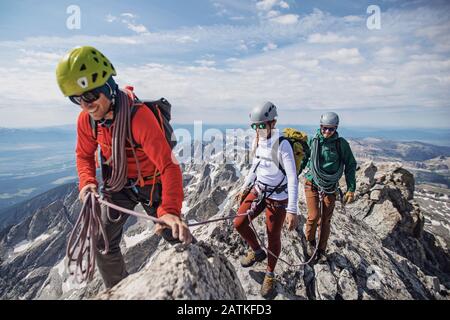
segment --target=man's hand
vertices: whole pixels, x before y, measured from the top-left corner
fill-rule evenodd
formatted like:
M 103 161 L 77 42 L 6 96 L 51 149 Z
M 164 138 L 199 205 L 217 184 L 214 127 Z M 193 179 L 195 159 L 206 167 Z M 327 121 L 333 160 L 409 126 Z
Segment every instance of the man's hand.
M 88 192 L 92 192 L 96 195 L 98 195 L 97 188 L 98 187 L 94 184 L 89 184 L 85 186 L 84 186 L 79 193 L 79 198 L 82 203 L 83 203 Z
M 163 229 L 171 227 L 173 238 L 178 239 L 185 244 L 189 244 L 192 240 L 192 236 L 188 227 L 186 223 L 181 220 L 179 216 L 172 214 L 166 214 L 159 218 L 159 219 L 163 221 L 166 225 L 157 224 L 155 228 L 155 233 L 160 235 Z
M 289 231 L 295 230 L 297 228 L 299 219 L 296 213 L 288 212 L 287 213 L 286 220 L 287 226 Z
M 347 191 L 345 195 L 343 200 L 344 202 L 344 204 L 348 204 L 353 202 L 355 199 L 354 192 Z

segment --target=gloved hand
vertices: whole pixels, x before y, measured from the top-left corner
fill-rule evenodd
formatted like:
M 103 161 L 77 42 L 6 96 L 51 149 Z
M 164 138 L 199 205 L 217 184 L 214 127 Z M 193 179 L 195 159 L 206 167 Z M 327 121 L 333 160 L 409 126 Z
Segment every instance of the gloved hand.
M 98 187 L 94 184 L 88 184 L 82 188 L 79 193 L 79 198 L 81 202 L 84 202 L 86 196 L 88 192 L 92 192 L 97 195 L 98 195 L 97 188 Z
M 348 204 L 353 202 L 355 199 L 355 197 L 354 192 L 347 191 L 345 195 L 343 200 L 344 202 L 344 204 Z
M 287 212 L 286 219 L 287 227 L 289 231 L 295 230 L 297 228 L 299 220 L 298 215 L 295 213 Z

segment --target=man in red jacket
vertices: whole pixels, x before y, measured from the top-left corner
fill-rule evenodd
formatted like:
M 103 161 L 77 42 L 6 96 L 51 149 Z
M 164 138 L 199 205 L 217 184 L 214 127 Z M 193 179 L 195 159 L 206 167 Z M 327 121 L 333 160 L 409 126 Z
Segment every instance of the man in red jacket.
M 88 191 L 97 193 L 98 185 L 96 177 L 96 152 L 99 145 L 103 159 L 110 159 L 102 166 L 102 170 L 113 167 L 111 161 L 115 153 L 113 146 L 119 145 L 113 141 L 113 129 L 119 125 L 116 118 L 119 105 L 117 101 L 118 93 L 129 98 L 129 105 L 133 105 L 133 93 L 128 90 L 120 92 L 112 76 L 116 75 L 114 67 L 104 55 L 94 48 L 85 46 L 73 49 L 59 62 L 56 73 L 59 86 L 63 93 L 75 103 L 80 105 L 82 110 L 78 118 L 77 131 L 76 161 L 79 178 L 80 200 L 83 201 Z M 181 220 L 181 210 L 183 198 L 182 174 L 164 134 L 155 116 L 148 107 L 139 107 L 131 120 L 131 133 L 134 140 L 140 147 L 135 149 L 135 156 L 129 150 L 125 150 L 127 162 L 126 182 L 121 190 L 109 193 L 110 201 L 122 207 L 133 210 L 139 201 L 150 215 L 155 215 L 164 222 L 166 226 L 156 225 L 156 232 L 164 234 L 166 240 L 178 240 L 186 244 L 193 240 L 186 223 Z M 122 237 L 123 227 L 129 216 L 110 209 L 108 218 L 107 208 L 102 206 L 102 218 L 109 243 L 109 252 L 104 255 L 97 253 L 97 263 L 106 287 L 110 288 L 127 276 L 124 260 L 119 246 Z M 90 117 L 97 124 L 96 135 L 94 135 Z M 172 230 L 171 237 L 163 232 L 168 227 Z M 99 240 L 98 250 L 102 250 L 105 244 Z

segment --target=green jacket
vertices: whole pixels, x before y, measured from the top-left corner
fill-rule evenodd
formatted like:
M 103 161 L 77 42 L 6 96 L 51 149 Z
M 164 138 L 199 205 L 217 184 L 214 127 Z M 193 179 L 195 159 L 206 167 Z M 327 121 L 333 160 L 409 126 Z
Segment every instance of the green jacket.
M 347 187 L 347 191 L 355 192 L 356 186 L 356 180 L 355 175 L 357 164 L 349 144 L 344 138 L 340 138 L 337 131 L 331 138 L 324 138 L 319 128 L 317 134 L 319 138 L 319 144 L 321 152 L 320 157 L 320 164 L 321 169 L 330 174 L 337 172 L 339 168 L 339 154 L 336 149 L 337 143 L 337 139 L 340 139 L 340 153 L 342 157 L 342 161 L 344 162 L 344 170 Z M 312 165 L 310 155 L 310 150 L 307 150 L 301 164 L 300 173 L 306 166 L 308 170 L 304 177 L 310 181 L 314 180 L 310 169 Z M 314 136 L 308 138 L 308 145 L 311 149 Z

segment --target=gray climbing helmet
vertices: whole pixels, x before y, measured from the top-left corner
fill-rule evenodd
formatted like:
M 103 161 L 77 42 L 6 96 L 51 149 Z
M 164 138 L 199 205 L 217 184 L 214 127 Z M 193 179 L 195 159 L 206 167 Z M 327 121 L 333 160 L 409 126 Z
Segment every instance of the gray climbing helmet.
M 254 108 L 249 115 L 252 123 L 261 123 L 271 121 L 275 119 L 278 116 L 277 111 L 277 107 L 271 102 L 267 102 L 262 105 Z
M 321 116 L 320 123 L 320 125 L 331 126 L 335 126 L 336 128 L 339 124 L 339 117 L 336 113 L 332 112 L 327 112 Z

